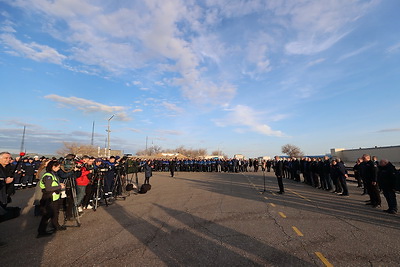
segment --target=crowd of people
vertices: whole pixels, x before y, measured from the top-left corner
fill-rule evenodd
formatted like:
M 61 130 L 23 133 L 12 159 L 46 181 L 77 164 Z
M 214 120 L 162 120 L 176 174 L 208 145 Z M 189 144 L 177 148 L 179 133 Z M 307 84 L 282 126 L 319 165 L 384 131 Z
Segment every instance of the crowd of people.
M 300 182 L 302 173 L 304 183 L 319 189 L 330 191 L 344 197 L 349 197 L 349 192 L 347 184 L 349 175 L 348 170 L 343 162 L 339 158 L 331 159 L 327 155 L 323 158 L 312 158 L 306 157 L 301 159 L 291 158 L 282 159 L 276 156 L 272 163 L 278 183 L 280 189 L 279 194 L 284 194 L 284 188 L 282 182 L 282 178 L 288 178 Z M 396 191 L 400 190 L 399 185 L 400 181 L 399 172 L 392 163 L 385 159 L 378 160 L 375 156 L 371 158 L 370 154 L 365 154 L 359 158 L 353 168 L 354 176 L 359 188 L 363 188 L 363 195 L 368 195 L 369 199 L 365 203 L 375 208 L 381 207 L 381 192 L 382 192 L 388 204 L 388 209 L 383 211 L 392 214 L 396 214 L 398 210 L 396 196 Z
M 9 152 L 0 152 L 0 212 L 4 213 L 12 195 L 18 190 L 36 186 L 34 202 L 36 216 L 42 216 L 38 231 L 38 237 L 48 236 L 57 231 L 64 231 L 66 227 L 58 223 L 59 211 L 63 209 L 65 221 L 73 219 L 83 212 L 97 207 L 98 201 L 106 203 L 123 194 L 127 181 L 128 173 L 136 177 L 136 185 L 138 186 L 137 173 L 143 171 L 145 175 L 144 184 L 149 184 L 153 171 L 170 172 L 173 178 L 176 172 L 225 172 L 236 173 L 243 172 L 274 171 L 278 180 L 279 194 L 284 194 L 283 178 L 291 179 L 324 190 L 332 192 L 344 197 L 349 196 L 347 181 L 349 176 L 345 164 L 339 159 L 332 159 L 328 156 L 311 158 L 305 157 L 300 159 L 287 157 L 283 158 L 277 157 L 271 160 L 257 159 L 222 159 L 218 158 L 206 159 L 146 159 L 121 157 L 97 158 L 86 156 L 79 158 L 72 154 L 67 155 L 63 158 L 29 157 L 13 159 Z M 363 194 L 369 194 L 369 200 L 366 204 L 376 208 L 381 206 L 381 191 L 389 204 L 386 212 L 393 214 L 397 213 L 396 188 L 397 170 L 388 160 L 373 158 L 365 153 L 357 162 L 353 168 L 355 178 L 359 187 L 363 189 Z M 48 222 L 52 223 L 52 231 L 47 231 Z
M 153 159 L 150 164 L 155 171 L 171 172 L 172 177 L 175 171 L 192 172 L 256 172 L 260 170 L 269 172 L 273 170 L 278 180 L 279 189 L 278 194 L 284 194 L 283 178 L 291 179 L 299 182 L 301 181 L 310 186 L 335 193 L 339 196 L 345 197 L 349 197 L 349 192 L 347 183 L 349 178 L 348 169 L 345 164 L 341 159 L 337 158 L 332 159 L 328 156 L 322 157 L 309 157 L 299 158 L 289 157 L 281 158 L 277 156 L 273 159 L 267 160 L 257 158 L 245 159 L 221 159 L 217 158 L 209 159 Z M 397 213 L 396 191 L 399 183 L 398 172 L 392 163 L 384 159 L 378 161 L 377 157 L 366 154 L 356 160 L 358 161 L 353 168 L 354 176 L 359 188 L 363 188 L 362 196 L 368 194 L 369 198 L 366 204 L 376 208 L 381 207 L 381 200 L 380 193 L 382 192 L 388 204 L 388 209 L 384 211 L 393 214 Z
M 86 156 L 77 159 L 72 153 L 63 158 L 48 158 L 44 157 L 24 158 L 12 158 L 9 152 L 0 152 L 0 218 L 5 218 L 11 197 L 17 191 L 36 186 L 34 197 L 35 216 L 42 216 L 37 237 L 43 237 L 48 236 L 57 231 L 67 230 L 65 226 L 59 223 L 59 213 L 62 209 L 64 216 L 64 222 L 76 219 L 86 210 L 92 209 L 101 204 L 108 204 L 116 198 L 122 196 L 126 197 L 127 173 L 136 174 L 136 185 L 137 183 L 137 174 L 140 168 L 146 168 L 146 163 L 130 160 L 129 165 L 126 157 L 97 158 Z M 149 183 L 151 172 L 146 174 L 145 183 Z M 49 222 L 51 222 L 51 230 L 47 231 Z

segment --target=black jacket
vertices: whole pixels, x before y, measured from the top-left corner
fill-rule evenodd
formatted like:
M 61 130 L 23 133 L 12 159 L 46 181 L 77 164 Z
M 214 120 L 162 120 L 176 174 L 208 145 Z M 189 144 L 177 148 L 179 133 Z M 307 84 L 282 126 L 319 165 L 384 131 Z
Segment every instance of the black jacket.
M 276 176 L 282 176 L 283 174 L 283 161 L 281 160 L 277 160 L 279 161 L 275 161 L 274 164 L 274 171 Z
M 379 166 L 378 169 L 378 179 L 379 187 L 383 190 L 385 191 L 394 190 L 396 185 L 396 174 L 395 176 L 396 171 L 395 167 L 390 162 L 385 166 Z
M 377 182 L 377 176 L 378 168 L 376 163 L 370 160 L 371 161 L 366 162 L 362 162 L 360 165 L 360 174 L 362 178 L 369 182 Z

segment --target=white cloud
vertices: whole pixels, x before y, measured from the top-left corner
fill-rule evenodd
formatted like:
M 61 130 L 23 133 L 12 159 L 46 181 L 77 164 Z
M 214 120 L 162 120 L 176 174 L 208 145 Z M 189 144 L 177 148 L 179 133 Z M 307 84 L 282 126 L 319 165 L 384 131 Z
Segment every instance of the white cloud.
M 6 26 L 2 26 L 0 30 L 1 31 L 5 32 L 14 33 L 16 32 L 14 28 L 13 27 L 9 25 L 4 25 Z
M 134 109 L 132 112 L 135 113 L 144 111 L 141 109 Z
M 325 61 L 327 59 L 323 58 L 319 58 L 319 59 L 314 60 L 308 63 L 306 66 L 309 67 L 319 64 Z
M 386 50 L 388 53 L 395 53 L 400 52 L 400 42 L 398 43 L 394 45 L 393 45 Z
M 179 107 L 175 104 L 164 101 L 164 102 L 161 103 L 162 106 L 167 109 L 174 112 L 178 113 L 182 113 L 184 110 L 183 108 Z
M 370 45 L 366 45 L 356 50 L 345 54 L 339 57 L 336 62 L 340 62 L 351 57 L 358 55 L 366 51 L 371 48 L 375 44 L 368 44 Z
M 141 130 L 133 128 L 127 128 L 128 130 L 136 133 L 140 133 L 141 131 Z
M 111 106 L 102 104 L 94 101 L 76 97 L 64 97 L 53 94 L 45 96 L 45 98 L 52 100 L 58 103 L 62 104 L 62 107 L 68 106 L 69 107 L 74 107 L 81 111 L 89 113 L 94 112 L 99 112 L 111 114 L 115 114 L 115 119 L 122 121 L 128 121 L 132 119 L 125 112 L 126 108 L 122 106 Z
M 171 130 L 159 130 L 155 131 L 161 134 L 168 135 L 182 135 L 183 133 L 179 131 Z
M 29 1 L 19 0 L 12 4 L 28 9 L 32 12 L 36 11 L 48 16 L 46 27 L 48 32 L 54 37 L 67 43 L 70 47 L 69 59 L 77 61 L 89 66 L 96 66 L 101 69 L 116 75 L 139 69 L 146 68 L 151 64 L 159 63 L 159 70 L 173 72 L 178 79 L 170 81 L 181 86 L 183 95 L 191 100 L 195 98 L 198 102 L 219 103 L 218 99 L 224 94 L 227 101 L 233 97 L 235 91 L 234 86 L 222 86 L 208 79 L 203 75 L 202 60 L 205 54 L 197 53 L 195 44 L 185 34 L 205 30 L 209 25 L 202 25 L 204 14 L 200 7 L 191 2 L 177 0 L 171 1 L 157 1 L 137 2 L 126 4 L 122 8 L 116 3 L 111 10 L 97 2 L 84 2 L 76 0 L 70 1 L 57 0 L 49 2 L 45 0 Z M 217 40 L 214 36 L 210 36 L 209 45 L 209 53 Z M 266 68 L 266 61 L 258 63 L 258 68 Z M 207 53 L 212 60 L 218 60 L 215 54 Z M 59 21 L 68 26 L 64 29 L 59 27 Z M 191 97 L 193 95 L 209 95 L 203 98 Z M 141 90 L 148 90 L 142 86 Z M 152 69 L 157 72 L 157 67 Z
M 269 125 L 262 123 L 263 119 L 261 115 L 256 111 L 249 107 L 244 105 L 239 105 L 227 110 L 229 113 L 227 117 L 223 119 L 218 120 L 214 120 L 215 124 L 220 127 L 233 126 L 239 126 L 243 128 L 235 129 L 240 132 L 250 131 L 262 134 L 264 135 L 281 137 L 285 135 L 280 131 L 273 130 Z
M 285 47 L 287 53 L 292 54 L 307 54 L 305 55 L 315 54 L 328 49 L 352 31 L 353 23 L 371 9 L 377 2 L 376 0 L 366 1 L 348 1 L 344 0 L 330 1 L 316 1 L 302 0 L 304 1 L 281 2 L 282 5 L 274 6 L 276 12 L 290 17 L 290 25 L 295 34 L 296 40 L 288 42 Z
M 36 61 L 43 62 L 47 62 L 57 64 L 62 64 L 62 61 L 66 59 L 67 57 L 59 53 L 54 49 L 46 45 L 41 45 L 34 42 L 28 43 L 24 43 L 16 38 L 14 35 L 6 33 L 7 34 L 0 34 L 0 41 L 9 48 L 13 49 L 12 54 L 16 53 L 20 56 L 29 58 Z

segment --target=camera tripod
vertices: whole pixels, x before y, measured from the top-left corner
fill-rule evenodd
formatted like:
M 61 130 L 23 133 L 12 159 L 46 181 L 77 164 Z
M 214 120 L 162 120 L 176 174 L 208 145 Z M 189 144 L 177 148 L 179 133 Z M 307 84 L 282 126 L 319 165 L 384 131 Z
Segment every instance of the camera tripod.
M 99 201 L 102 197 L 104 199 L 106 207 L 107 205 L 107 208 L 109 204 L 107 199 L 104 196 L 104 172 L 100 171 L 101 172 L 96 173 L 95 181 L 96 181 L 95 187 L 96 189 L 94 192 L 93 197 L 93 201 L 94 207 L 93 205 L 93 210 L 96 211 L 98 206 L 99 206 Z
M 73 177 L 69 177 L 64 180 L 67 197 L 64 199 L 65 203 L 64 210 L 64 224 L 65 226 L 69 218 L 68 219 L 68 215 L 72 215 L 76 222 L 76 227 L 80 227 L 81 223 L 79 217 L 79 213 L 77 205 L 76 186 L 75 182 L 75 178 L 72 176 Z M 68 210 L 71 206 L 72 208 L 72 214 L 68 214 Z
M 125 177 L 122 170 L 117 170 L 116 173 L 114 180 L 114 186 L 112 192 L 112 196 L 114 199 L 118 199 L 125 200 L 126 198 L 127 197 L 123 195 L 123 192 L 126 196 L 126 192 L 125 185 L 126 187 Z

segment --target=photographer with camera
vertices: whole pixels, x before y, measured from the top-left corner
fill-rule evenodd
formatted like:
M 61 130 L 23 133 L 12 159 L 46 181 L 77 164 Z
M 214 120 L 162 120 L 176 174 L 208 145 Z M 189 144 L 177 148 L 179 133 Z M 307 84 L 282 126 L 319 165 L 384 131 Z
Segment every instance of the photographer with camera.
M 42 217 L 41 221 L 39 225 L 37 238 L 48 236 L 52 234 L 51 232 L 47 232 L 46 230 L 49 219 L 50 220 L 55 231 L 66 230 L 66 226 L 61 226 L 58 221 L 60 204 L 60 194 L 61 190 L 65 189 L 65 184 L 61 183 L 57 173 L 60 169 L 60 164 L 57 160 L 52 160 L 47 164 L 46 168 L 46 172 L 41 178 L 39 185 L 42 190 L 43 194 L 40 203 L 41 208 L 42 212 Z
M 116 158 L 113 156 L 111 156 L 108 161 L 104 162 L 105 166 L 108 170 L 105 174 L 104 185 L 104 194 L 106 199 L 112 197 L 112 192 L 114 184 L 114 181 L 116 173 L 116 167 L 117 163 L 116 162 Z
M 72 220 L 74 217 L 76 220 L 78 211 L 76 205 L 76 185 L 75 178 L 81 176 L 79 165 L 76 164 L 75 155 L 73 154 L 68 154 L 65 158 L 60 160 L 61 162 L 61 168 L 58 170 L 57 175 L 66 186 L 65 189 L 65 193 L 60 197 L 63 198 L 62 204 L 63 206 L 65 221 Z
M 93 194 L 95 186 L 95 159 L 94 157 L 90 157 L 90 158 L 85 166 L 86 170 L 90 172 L 87 176 L 89 180 L 89 184 L 86 187 L 85 191 L 85 195 L 82 201 L 82 207 L 84 210 L 87 209 L 92 209 L 93 207 L 90 202 L 92 201 Z
M 82 157 L 82 161 L 78 162 L 77 166 L 80 170 L 80 176 L 74 180 L 76 180 L 76 183 L 77 201 L 76 205 L 78 208 L 78 212 L 83 212 L 83 209 L 81 205 L 86 193 L 86 189 L 90 182 L 88 175 L 89 175 L 94 172 L 93 171 L 88 169 L 88 164 L 90 160 L 89 156 L 86 155 Z

